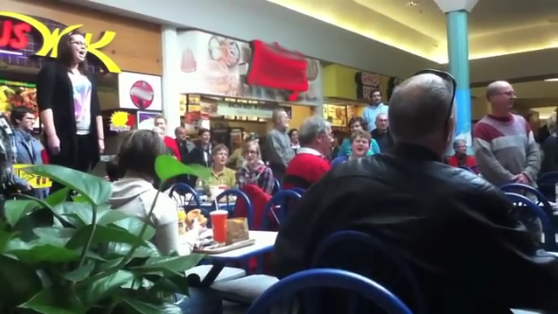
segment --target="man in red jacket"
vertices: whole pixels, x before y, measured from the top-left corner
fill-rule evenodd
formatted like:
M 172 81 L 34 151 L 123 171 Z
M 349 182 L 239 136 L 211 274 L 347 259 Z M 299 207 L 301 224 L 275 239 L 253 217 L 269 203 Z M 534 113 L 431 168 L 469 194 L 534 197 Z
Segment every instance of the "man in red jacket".
M 467 154 L 467 144 L 465 140 L 461 139 L 454 140 L 453 146 L 455 154 L 447 158 L 447 163 L 454 167 L 466 167 L 470 169 L 476 173 L 478 173 L 478 169 L 477 162 L 475 156 Z
M 168 147 L 173 150 L 174 154 L 177 158 L 178 160 L 182 160 L 182 155 L 181 157 L 180 151 L 176 142 L 175 139 L 165 135 L 164 137 L 164 141 L 167 147 Z M 160 115 L 155 118 L 154 122 L 156 127 L 160 128 L 166 134 L 167 121 L 166 120 L 162 115 Z
M 307 189 L 314 183 L 321 179 L 321 177 L 331 169 L 331 165 L 325 156 L 331 152 L 332 144 L 334 140 L 330 123 L 321 117 L 317 116 L 312 116 L 304 122 L 299 131 L 299 141 L 301 146 L 296 155 L 289 164 L 286 171 L 286 176 L 283 184 L 285 189 L 298 188 Z

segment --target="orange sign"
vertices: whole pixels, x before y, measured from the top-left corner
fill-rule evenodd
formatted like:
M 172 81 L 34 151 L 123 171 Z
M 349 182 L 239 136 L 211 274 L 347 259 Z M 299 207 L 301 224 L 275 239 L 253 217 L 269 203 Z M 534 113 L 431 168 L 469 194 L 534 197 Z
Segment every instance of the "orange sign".
M 38 56 L 56 58 L 58 54 L 58 42 L 62 36 L 82 27 L 82 24 L 69 26 L 64 29 L 55 29 L 51 31 L 44 23 L 32 17 L 23 14 L 12 12 L 0 11 L 0 17 L 5 17 L 23 22 L 16 24 L 10 21 L 4 21 L 3 30 L 3 37 L 7 36 L 11 37 L 13 32 L 13 38 L 1 38 L 0 42 L 5 41 L 7 47 L 23 49 L 27 47 L 27 35 L 32 28 L 39 32 L 42 38 L 42 47 L 34 54 Z M 98 58 L 108 71 L 114 73 L 120 73 L 121 70 L 117 64 L 101 50 L 107 46 L 114 40 L 116 33 L 111 31 L 105 31 L 97 42 L 91 42 L 92 37 L 92 33 L 86 33 L 85 38 L 88 48 L 88 52 Z M 13 30 L 7 34 L 6 28 Z

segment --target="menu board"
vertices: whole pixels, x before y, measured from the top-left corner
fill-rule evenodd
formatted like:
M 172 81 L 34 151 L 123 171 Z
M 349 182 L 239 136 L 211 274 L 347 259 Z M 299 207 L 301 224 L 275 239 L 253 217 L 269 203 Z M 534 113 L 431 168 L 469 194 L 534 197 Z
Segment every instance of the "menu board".
M 348 105 L 346 106 L 347 110 L 347 117 L 349 121 L 354 117 L 356 116 L 356 112 L 355 107 L 354 105 Z
M 324 117 L 333 124 L 332 125 L 332 126 L 341 127 L 346 127 L 347 125 L 347 106 L 343 105 L 325 105 L 323 106 L 324 110 Z

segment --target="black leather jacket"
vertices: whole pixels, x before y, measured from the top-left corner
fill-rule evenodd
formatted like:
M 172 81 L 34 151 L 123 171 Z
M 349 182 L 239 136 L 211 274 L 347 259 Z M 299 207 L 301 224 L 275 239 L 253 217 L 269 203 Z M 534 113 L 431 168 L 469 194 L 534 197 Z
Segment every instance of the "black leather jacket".
M 327 235 L 340 230 L 351 229 L 366 232 L 400 253 L 415 275 L 424 297 L 429 314 L 486 314 L 510 313 L 510 308 L 525 308 L 547 310 L 558 310 L 558 259 L 540 249 L 521 223 L 509 213 L 512 207 L 502 192 L 486 181 L 466 171 L 446 165 L 432 152 L 421 147 L 410 145 L 396 145 L 390 154 L 382 154 L 348 162 L 333 170 L 312 186 L 282 224 L 275 247 L 275 260 L 277 275 L 281 278 L 309 267 L 315 248 Z M 352 253 L 335 255 L 333 263 L 357 263 L 371 256 L 370 249 L 353 247 Z M 372 278 L 383 284 L 385 275 L 393 264 L 378 258 L 366 265 Z M 409 291 L 394 290 L 412 309 L 413 301 Z M 344 312 L 333 304 L 328 304 L 328 313 Z M 372 313 L 361 309 L 358 313 Z

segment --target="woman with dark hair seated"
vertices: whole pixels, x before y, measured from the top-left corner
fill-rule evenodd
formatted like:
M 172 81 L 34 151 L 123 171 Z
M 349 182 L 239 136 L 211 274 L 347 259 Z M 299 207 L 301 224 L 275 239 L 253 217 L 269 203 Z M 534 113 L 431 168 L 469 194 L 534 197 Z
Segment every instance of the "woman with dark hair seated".
M 112 184 L 113 190 L 109 203 L 113 209 L 122 211 L 146 221 L 155 228 L 156 232 L 152 241 L 162 254 L 167 254 L 173 251 L 183 254 L 190 254 L 202 228 L 197 223 L 193 223 L 186 235 L 185 241 L 188 245 L 180 247 L 178 224 L 178 214 L 176 202 L 164 193 L 160 193 L 155 201 L 158 190 L 152 185 L 157 178 L 155 170 L 155 161 L 157 157 L 169 153 L 163 140 L 156 132 L 149 130 L 136 130 L 126 135 L 119 148 L 114 167 L 117 175 L 123 177 Z M 149 211 L 156 201 L 155 207 L 151 216 L 149 216 Z
M 352 133 L 359 130 L 368 130 L 368 123 L 361 117 L 354 117 L 350 119 L 350 120 L 348 125 Z M 352 152 L 351 143 L 350 137 L 343 141 L 338 156 L 351 156 Z M 367 154 L 368 156 L 380 153 L 380 148 L 376 140 L 372 139 L 371 146 L 370 144 L 370 149 Z

